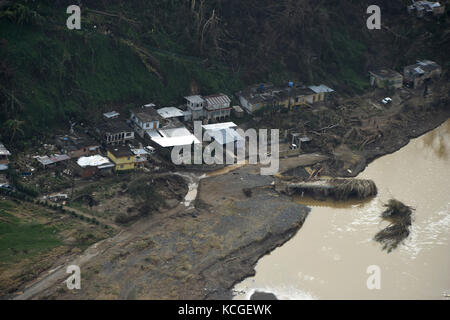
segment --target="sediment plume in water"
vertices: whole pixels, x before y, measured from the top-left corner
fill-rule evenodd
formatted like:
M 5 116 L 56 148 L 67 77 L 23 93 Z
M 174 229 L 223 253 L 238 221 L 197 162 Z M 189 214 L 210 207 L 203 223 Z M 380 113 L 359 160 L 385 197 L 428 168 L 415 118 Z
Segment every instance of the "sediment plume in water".
M 410 207 L 395 199 L 390 199 L 386 205 L 385 203 L 386 210 L 382 212 L 381 217 L 392 222 L 390 225 L 376 234 L 374 239 L 383 245 L 383 250 L 387 250 L 388 253 L 395 249 L 408 237 L 410 232 L 409 229 L 411 225 L 412 221 L 411 217 L 413 208 Z

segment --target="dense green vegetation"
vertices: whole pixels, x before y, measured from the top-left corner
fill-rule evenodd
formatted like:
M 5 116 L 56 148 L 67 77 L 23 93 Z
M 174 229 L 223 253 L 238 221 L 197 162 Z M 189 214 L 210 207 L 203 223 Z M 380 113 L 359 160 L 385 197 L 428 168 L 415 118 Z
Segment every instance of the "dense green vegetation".
M 50 129 L 67 128 L 69 119 L 86 122 L 95 121 L 102 112 L 113 108 L 123 112 L 135 105 L 152 101 L 164 105 L 178 105 L 186 94 L 222 92 L 232 94 L 246 84 L 261 81 L 284 83 L 287 79 L 307 83 L 326 83 L 342 93 L 352 94 L 360 92 L 368 86 L 367 71 L 371 68 L 385 66 L 400 70 L 404 64 L 414 62 L 416 58 L 430 58 L 448 68 L 448 13 L 439 19 L 419 20 L 406 14 L 405 6 L 408 1 L 377 0 L 382 9 L 383 30 L 369 31 L 366 27 L 366 8 L 372 1 L 346 0 L 341 1 L 287 0 L 274 1 L 270 0 L 151 0 L 100 0 L 82 1 L 82 30 L 68 30 L 65 25 L 67 17 L 66 8 L 74 2 L 67 0 L 48 0 L 34 1 L 23 0 L 13 2 L 0 0 L 0 140 L 15 147 L 23 147 L 51 133 Z

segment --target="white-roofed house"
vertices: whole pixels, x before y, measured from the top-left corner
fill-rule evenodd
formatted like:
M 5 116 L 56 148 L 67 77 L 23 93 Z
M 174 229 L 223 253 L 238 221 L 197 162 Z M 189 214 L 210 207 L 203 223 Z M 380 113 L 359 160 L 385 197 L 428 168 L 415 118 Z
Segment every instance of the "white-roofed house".
M 150 139 L 159 146 L 164 148 L 168 148 L 176 146 L 182 146 L 202 143 L 185 127 L 180 127 L 178 128 L 162 129 L 158 130 L 159 136 L 155 136 Z
M 107 158 L 100 155 L 93 155 L 95 156 L 82 157 L 77 160 L 77 167 L 75 167 L 75 171 L 83 178 L 89 178 L 99 173 L 102 175 L 106 175 L 112 173 L 112 169 L 116 166 Z

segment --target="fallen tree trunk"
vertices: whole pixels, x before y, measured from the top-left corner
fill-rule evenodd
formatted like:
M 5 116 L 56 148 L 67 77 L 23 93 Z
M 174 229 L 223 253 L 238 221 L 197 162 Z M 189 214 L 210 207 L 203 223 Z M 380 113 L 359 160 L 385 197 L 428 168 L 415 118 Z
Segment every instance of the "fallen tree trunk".
M 290 195 L 297 194 L 308 195 L 314 198 L 319 199 L 330 197 L 336 200 L 363 199 L 373 196 L 377 194 L 377 188 L 375 184 L 372 180 L 352 179 L 332 179 L 330 180 L 320 180 L 307 182 L 291 183 L 287 184 L 286 189 L 286 193 Z

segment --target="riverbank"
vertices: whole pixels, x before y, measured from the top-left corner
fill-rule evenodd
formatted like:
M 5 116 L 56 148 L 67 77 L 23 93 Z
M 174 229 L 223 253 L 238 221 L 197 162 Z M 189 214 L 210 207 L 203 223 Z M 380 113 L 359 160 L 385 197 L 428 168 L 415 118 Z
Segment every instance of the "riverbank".
M 254 291 L 271 292 L 281 299 L 444 299 L 450 284 L 448 255 L 450 243 L 450 200 L 447 188 L 449 176 L 450 142 L 450 119 L 443 125 L 412 141 L 397 152 L 376 159 L 359 175 L 357 179 L 371 179 L 377 183 L 378 195 L 369 201 L 336 203 L 332 201 L 316 201 L 295 196 L 293 201 L 310 206 L 312 211 L 300 232 L 284 245 L 260 260 L 255 268 L 256 275 L 240 283 L 235 287 L 237 299 L 248 299 Z M 377 242 L 381 231 L 390 226 L 381 214 L 392 197 L 413 208 L 410 232 L 391 253 L 384 243 Z M 381 290 L 368 290 L 366 283 L 368 276 L 367 267 L 377 265 L 381 271 Z

